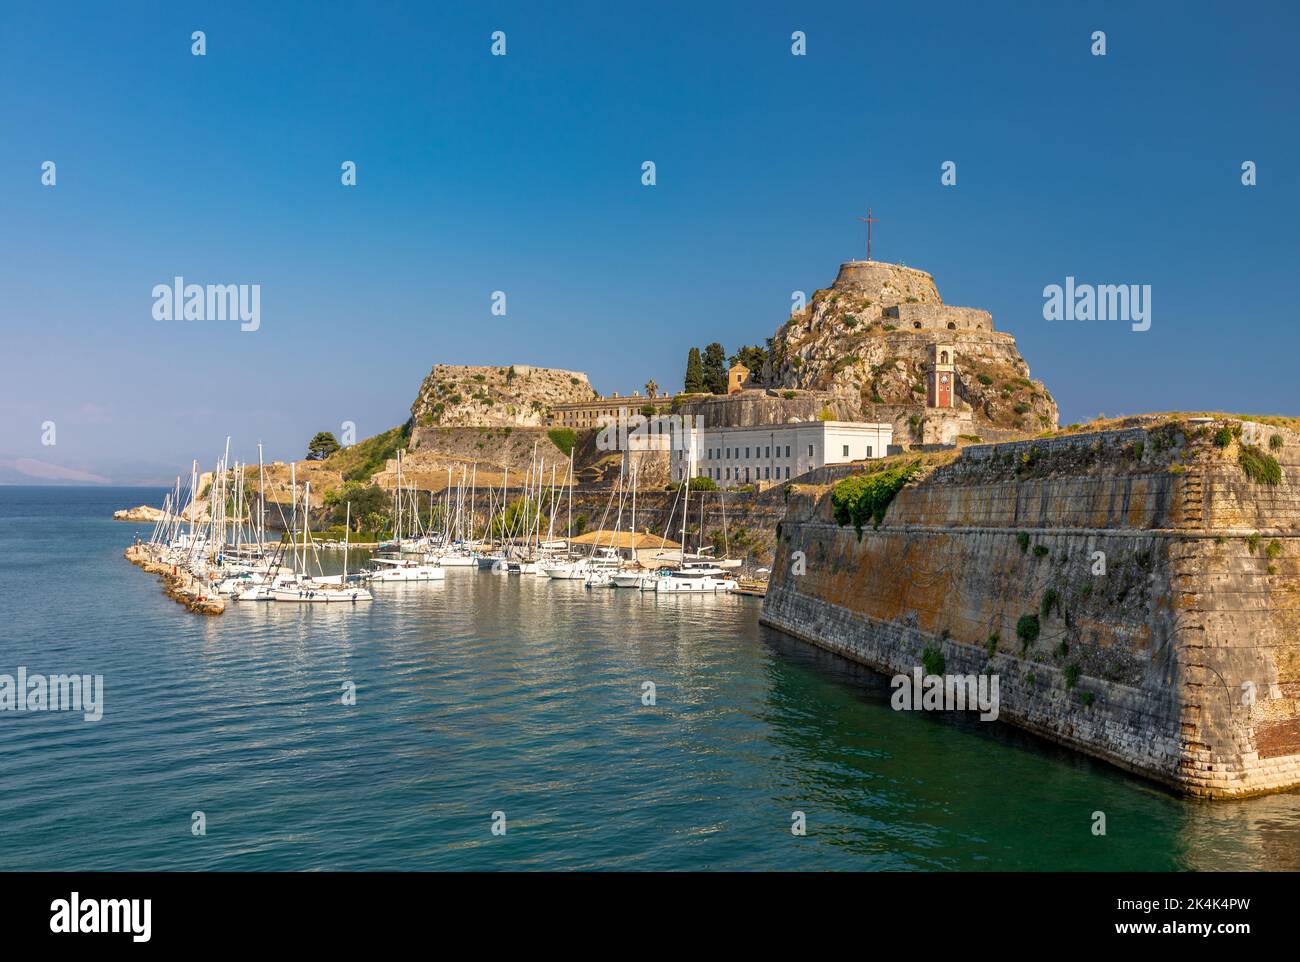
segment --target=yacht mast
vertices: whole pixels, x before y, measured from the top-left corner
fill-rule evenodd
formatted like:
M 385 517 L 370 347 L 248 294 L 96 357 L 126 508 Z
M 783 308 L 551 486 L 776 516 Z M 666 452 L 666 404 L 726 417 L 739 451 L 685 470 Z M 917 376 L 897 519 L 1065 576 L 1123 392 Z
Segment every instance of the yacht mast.
M 258 442 L 259 460 L 259 512 L 258 535 L 258 551 L 259 555 L 263 552 L 265 544 L 265 494 L 262 443 Z

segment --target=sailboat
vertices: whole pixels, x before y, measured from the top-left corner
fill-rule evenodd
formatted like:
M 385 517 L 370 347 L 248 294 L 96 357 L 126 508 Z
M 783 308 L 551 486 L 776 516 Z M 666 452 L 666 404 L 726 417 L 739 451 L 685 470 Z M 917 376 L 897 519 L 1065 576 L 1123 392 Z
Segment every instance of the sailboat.
M 305 484 L 302 554 L 302 570 L 297 573 L 294 581 L 280 584 L 271 590 L 272 599 L 278 602 L 320 603 L 353 603 L 373 600 L 372 593 L 360 584 L 348 584 L 346 567 L 348 535 L 345 533 L 344 562 L 344 571 L 342 575 L 325 577 L 322 573 L 314 577 L 308 573 L 308 549 L 315 551 L 310 539 L 310 481 Z M 345 530 L 350 532 L 350 502 L 348 502 Z M 319 572 L 319 557 L 316 561 Z
M 477 565 L 477 557 L 469 550 L 466 536 L 465 471 L 463 466 L 461 477 L 456 486 L 455 509 L 453 517 L 451 495 L 452 469 L 448 467 L 447 498 L 443 513 L 443 531 L 439 548 L 432 557 L 440 567 L 473 567 Z M 472 495 L 476 474 L 476 463 L 470 482 L 472 513 Z M 472 515 L 468 521 L 472 530 Z
M 684 473 L 682 486 L 683 500 L 680 560 L 676 566 L 663 568 L 640 585 L 642 591 L 652 590 L 658 593 L 709 593 L 728 592 L 737 588 L 737 582 L 711 560 L 697 552 L 694 560 L 688 560 L 686 545 L 687 520 L 689 503 L 690 481 L 693 475 L 693 449 L 688 455 L 687 468 Z M 703 538 L 703 526 L 702 521 L 698 537 Z

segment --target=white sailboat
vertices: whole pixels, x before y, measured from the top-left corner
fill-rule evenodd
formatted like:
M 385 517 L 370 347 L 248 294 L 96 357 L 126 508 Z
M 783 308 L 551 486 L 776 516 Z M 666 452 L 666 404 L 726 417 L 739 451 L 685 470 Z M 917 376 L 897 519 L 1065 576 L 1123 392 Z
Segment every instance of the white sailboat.
M 371 592 L 359 583 L 349 584 L 346 573 L 347 539 L 345 534 L 344 563 L 344 574 L 336 576 L 310 575 L 307 571 L 307 554 L 309 547 L 315 552 L 310 540 L 310 482 L 306 482 L 304 498 L 302 571 L 298 572 L 294 581 L 283 583 L 271 589 L 272 600 L 278 602 L 313 603 L 354 603 L 374 600 Z M 344 531 L 350 531 L 350 502 L 347 506 L 347 517 Z M 319 558 L 317 564 L 319 572 Z
M 446 572 L 440 567 L 409 559 L 381 557 L 371 557 L 371 564 L 377 566 L 362 572 L 370 583 L 414 582 L 426 582 L 445 580 Z
M 734 591 L 738 584 L 711 560 L 688 560 L 686 548 L 687 540 L 687 520 L 689 503 L 690 481 L 694 474 L 692 454 L 688 453 L 687 465 L 682 484 L 683 500 L 680 562 L 675 566 L 662 568 L 651 577 L 643 581 L 640 586 L 643 591 L 652 590 L 658 593 L 711 593 Z M 703 539 L 703 519 L 698 536 Z M 697 552 L 696 559 L 702 556 Z

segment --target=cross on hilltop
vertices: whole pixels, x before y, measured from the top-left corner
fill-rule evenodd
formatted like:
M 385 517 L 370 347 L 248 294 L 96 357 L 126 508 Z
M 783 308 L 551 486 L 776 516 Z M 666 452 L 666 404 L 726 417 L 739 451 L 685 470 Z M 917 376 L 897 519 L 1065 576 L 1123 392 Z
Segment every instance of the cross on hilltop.
M 872 232 L 871 228 L 873 223 L 878 222 L 879 219 L 872 217 L 872 211 L 869 206 L 866 217 L 858 216 L 859 220 L 866 222 L 867 226 L 867 261 L 872 261 Z

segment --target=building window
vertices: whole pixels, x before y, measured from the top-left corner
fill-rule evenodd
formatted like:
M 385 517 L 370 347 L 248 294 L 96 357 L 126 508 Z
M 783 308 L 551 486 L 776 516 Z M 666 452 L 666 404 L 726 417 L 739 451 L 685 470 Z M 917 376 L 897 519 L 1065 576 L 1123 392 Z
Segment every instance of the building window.
M 807 449 L 808 458 L 812 458 L 814 454 L 814 446 L 810 444 Z
M 771 458 L 771 447 L 769 446 L 765 448 L 765 453 L 764 457 Z
M 764 470 L 765 472 L 765 480 L 770 480 L 771 476 L 771 468 L 766 466 Z
M 785 479 L 789 479 L 790 477 L 790 470 L 789 466 L 785 466 Z
M 788 444 L 785 448 L 785 457 L 788 458 L 791 456 L 791 450 Z
M 842 457 L 849 457 L 849 445 L 843 445 L 842 450 Z
M 750 470 L 748 466 L 745 469 L 745 480 L 747 483 L 750 479 Z
M 745 457 L 747 460 L 750 456 L 750 448 L 746 446 L 745 451 Z
M 866 449 L 866 458 L 871 459 L 873 456 L 873 446 L 868 445 Z

